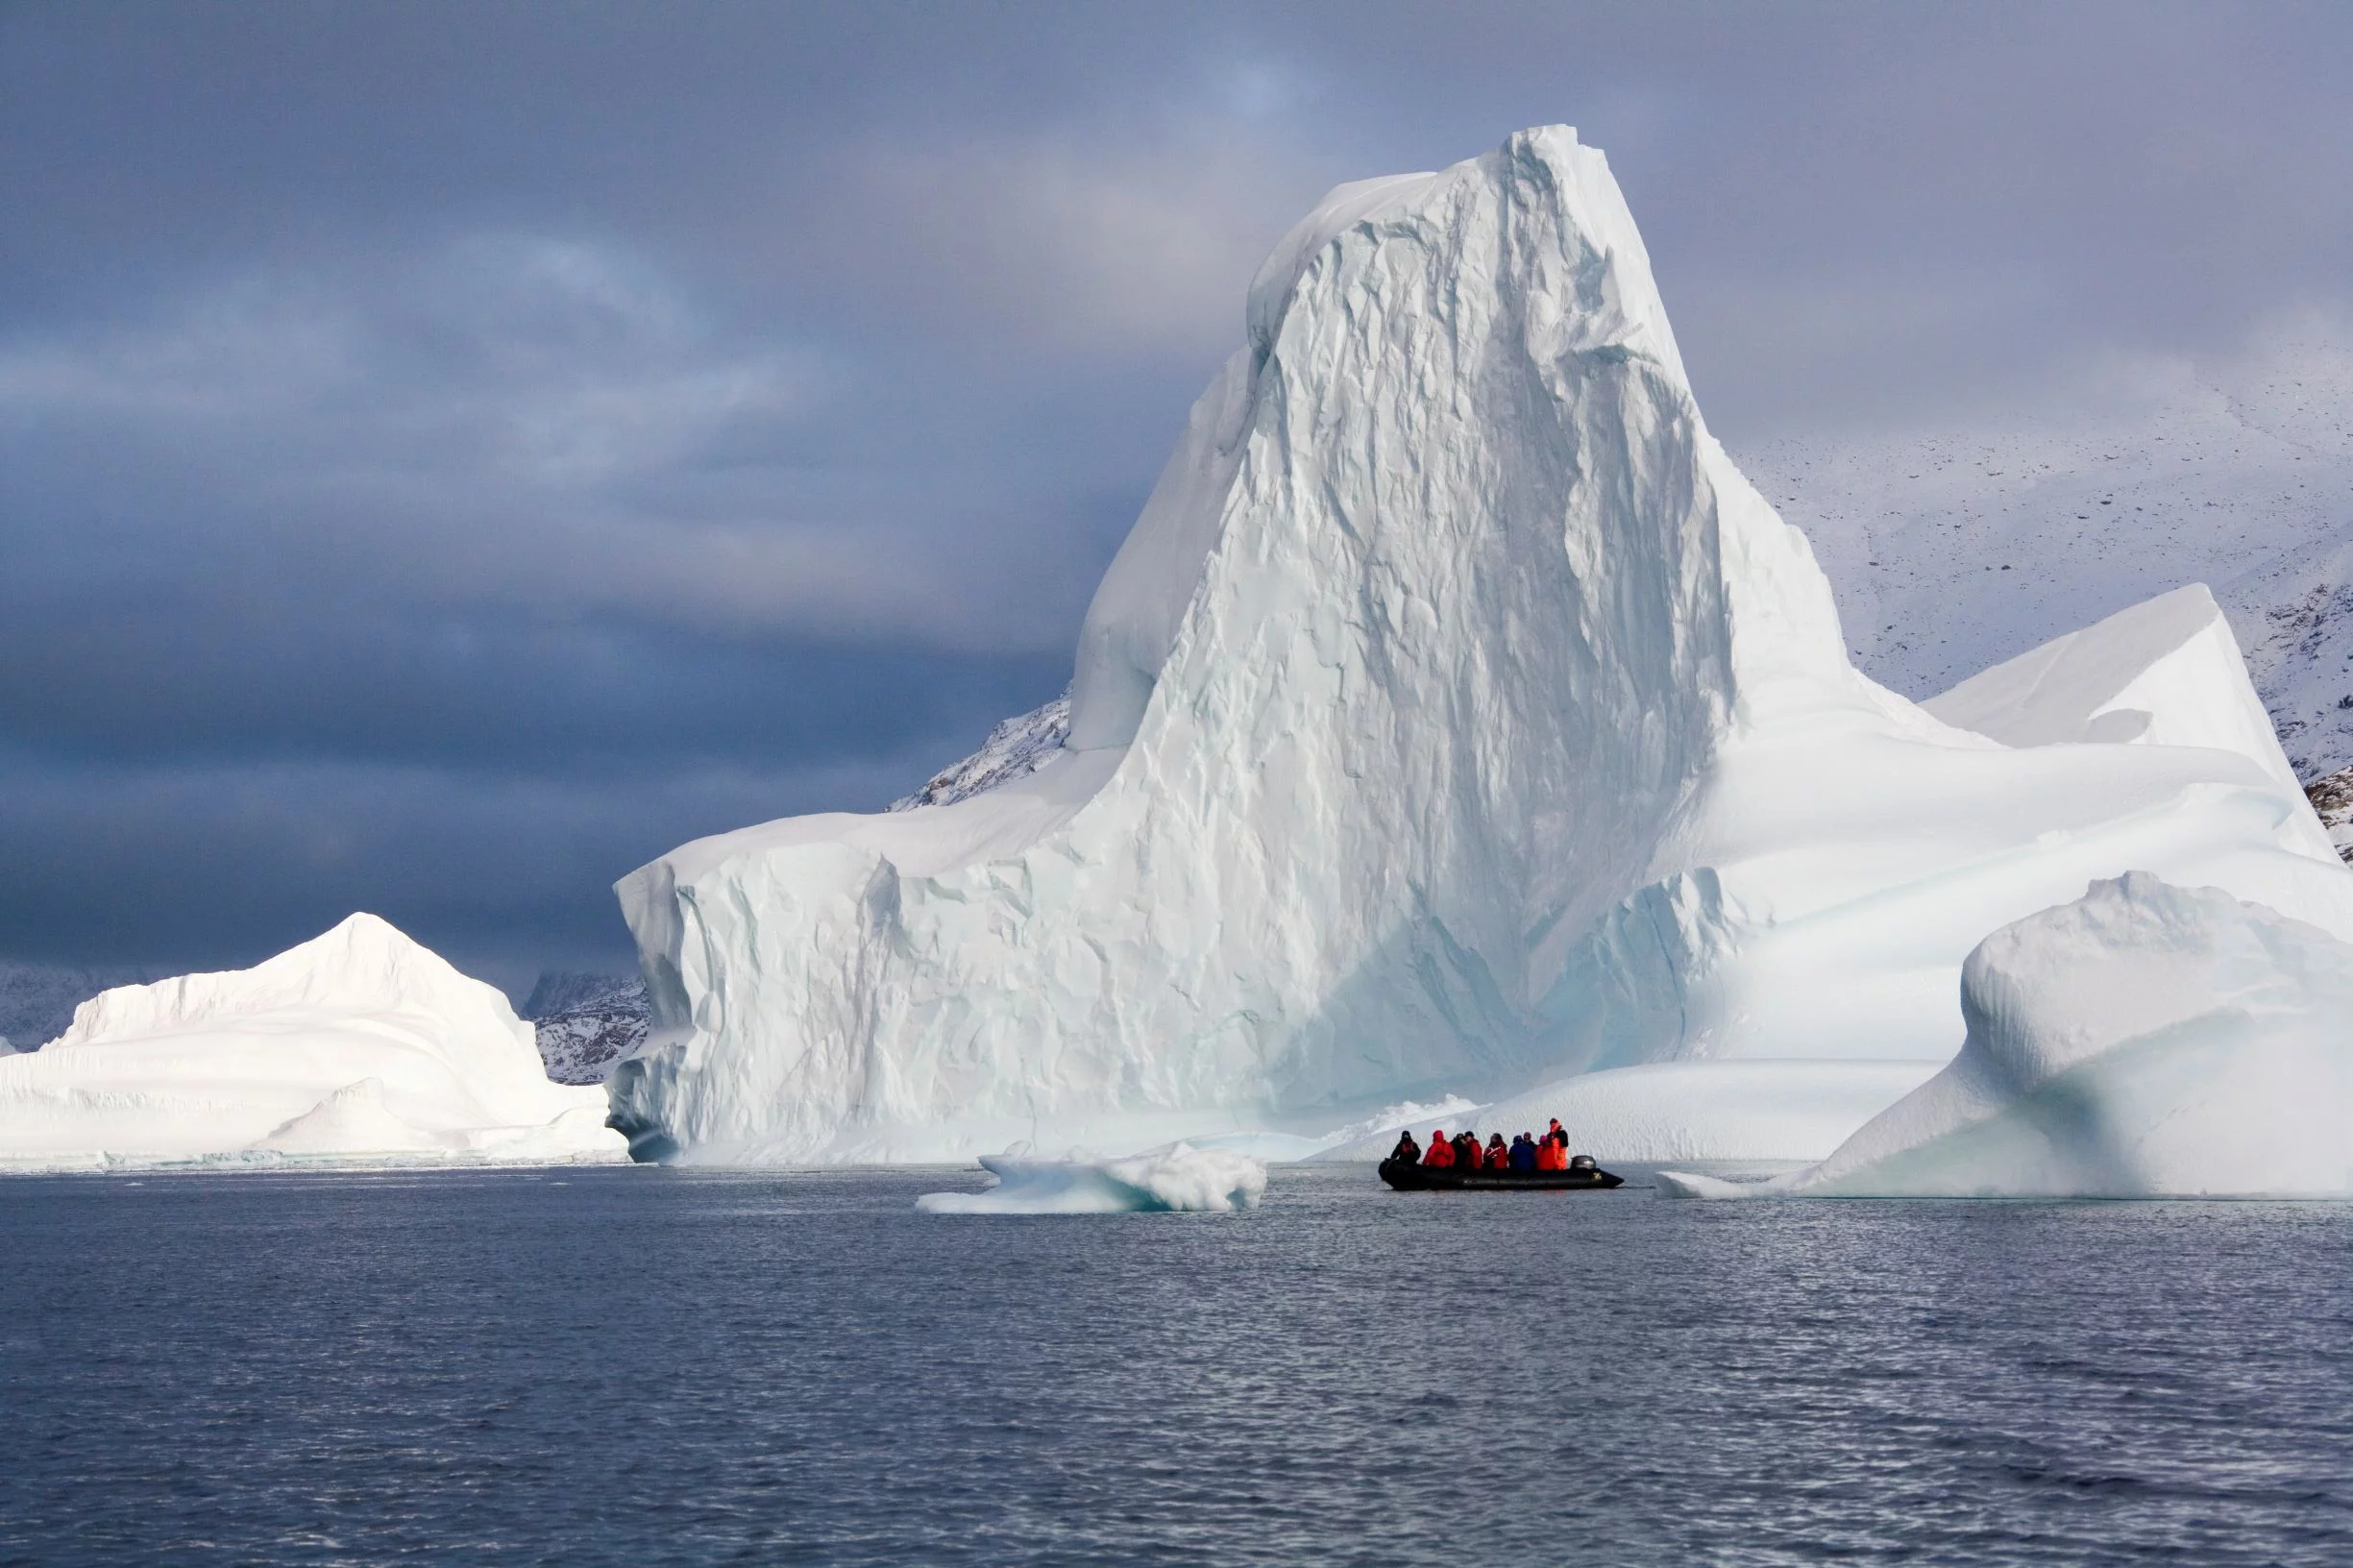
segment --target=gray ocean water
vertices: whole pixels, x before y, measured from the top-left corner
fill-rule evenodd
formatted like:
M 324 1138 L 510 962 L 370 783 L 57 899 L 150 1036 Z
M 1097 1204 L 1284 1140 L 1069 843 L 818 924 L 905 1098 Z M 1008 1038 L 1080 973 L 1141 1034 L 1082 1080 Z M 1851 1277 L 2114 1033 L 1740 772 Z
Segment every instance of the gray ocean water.
M 9 1563 L 2353 1563 L 2353 1205 L 1677 1203 L 1639 1189 L 1605 1194 L 1389 1195 L 1362 1169 L 1278 1169 L 1266 1207 L 1245 1214 L 955 1219 L 916 1213 L 915 1194 L 979 1179 L 936 1172 L 746 1175 L 637 1168 L 525 1174 L 73 1178 L 0 1182 L 0 1560 Z

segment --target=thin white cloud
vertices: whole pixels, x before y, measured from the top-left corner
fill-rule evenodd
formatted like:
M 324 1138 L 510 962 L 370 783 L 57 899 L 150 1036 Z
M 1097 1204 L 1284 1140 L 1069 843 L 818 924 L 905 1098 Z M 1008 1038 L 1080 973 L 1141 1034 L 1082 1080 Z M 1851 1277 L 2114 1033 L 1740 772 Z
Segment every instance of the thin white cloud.
M 1242 302 L 1249 280 L 1274 241 L 1330 181 L 1263 121 L 1251 130 L 1206 128 L 1123 142 L 1074 129 L 1027 136 L 984 136 L 940 145 L 876 141 L 848 159 L 850 198 L 892 269 L 904 269 L 912 313 L 929 320 L 993 321 L 1043 351 L 1215 354 L 1239 341 Z

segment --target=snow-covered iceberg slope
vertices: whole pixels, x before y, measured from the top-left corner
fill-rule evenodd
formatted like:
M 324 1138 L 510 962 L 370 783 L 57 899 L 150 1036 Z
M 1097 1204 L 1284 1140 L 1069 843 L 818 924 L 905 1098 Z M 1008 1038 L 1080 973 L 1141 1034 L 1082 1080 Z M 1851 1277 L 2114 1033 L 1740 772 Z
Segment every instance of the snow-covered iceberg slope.
M 1784 1117 L 1810 1159 L 1913 1081 L 1892 1063 L 1941 1064 L 1958 1045 L 1950 1006 L 1961 960 L 1987 932 L 2132 867 L 2229 889 L 2353 936 L 2353 888 L 2302 796 L 2285 785 L 2226 626 L 2177 637 L 2107 623 L 2059 660 L 2086 722 L 2065 739 L 2003 726 L 2050 694 L 2034 678 L 1971 699 L 1966 728 L 1889 694 L 1850 668 L 1829 589 L 1809 550 L 1730 463 L 1701 421 L 1636 230 L 1601 155 L 1553 127 L 1445 171 L 1341 186 L 1276 250 L 1249 293 L 1245 343 L 1203 397 L 1082 629 L 1064 746 L 1011 781 L 945 805 L 788 820 L 686 845 L 619 885 L 651 992 L 653 1032 L 609 1087 L 641 1153 L 719 1161 L 831 1162 L 964 1157 L 1019 1140 L 1128 1148 L 1248 1127 L 1319 1134 L 1403 1100 L 1495 1099 L 1597 1069 L 1679 1064 L 1618 1108 L 1627 1126 L 1668 1127 L 1719 1064 L 1805 1061 L 1844 1111 Z M 2115 706 L 2161 715 L 2126 737 Z
M 79 1168 L 183 1163 L 251 1164 L 399 1161 L 538 1163 L 625 1159 L 625 1143 L 603 1124 L 607 1106 L 601 1089 L 562 1087 L 547 1080 L 531 1033 L 496 989 L 467 977 L 379 918 L 359 913 L 323 935 L 247 970 L 199 974 L 108 991 L 81 1005 L 66 1032 L 38 1052 L 0 1059 L 0 1169 Z
M 2257 759 L 2285 787 L 2301 789 L 2267 713 L 2253 696 L 2243 656 L 2224 614 L 2206 586 L 2194 583 L 2123 610 L 2082 631 L 2067 634 L 1963 681 L 1922 704 L 1935 717 L 2013 747 L 2089 742 L 2213 747 Z
M 2353 944 L 2215 889 L 2184 890 L 2137 871 L 2095 886 L 2078 901 L 2018 921 L 1988 938 L 1966 961 L 1960 992 L 1968 1035 L 1957 1057 L 1930 1081 L 1870 1122 L 1818 1166 L 1751 1188 L 1682 1176 L 1670 1185 L 1705 1195 L 1924 1196 L 2353 1196 Z

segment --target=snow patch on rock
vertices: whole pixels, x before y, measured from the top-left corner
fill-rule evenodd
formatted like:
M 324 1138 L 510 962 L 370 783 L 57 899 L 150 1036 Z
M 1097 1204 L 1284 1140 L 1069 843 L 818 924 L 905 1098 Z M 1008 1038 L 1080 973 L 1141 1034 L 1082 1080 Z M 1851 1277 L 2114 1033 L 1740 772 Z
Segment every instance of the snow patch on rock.
M 559 1085 L 603 1084 L 622 1062 L 641 1048 L 647 1037 L 650 1012 L 646 987 L 641 979 L 555 971 L 542 975 L 523 1012 L 533 1024 L 537 1047 L 549 1078 Z
M 934 775 L 922 789 L 892 802 L 885 811 L 899 812 L 925 806 L 950 805 L 1032 774 L 1063 747 L 1070 729 L 1070 696 L 1066 694 L 1027 713 L 998 723 L 976 753 Z
M 2306 794 L 2341 858 L 2353 863 L 2353 766 L 2316 779 L 2306 788 Z

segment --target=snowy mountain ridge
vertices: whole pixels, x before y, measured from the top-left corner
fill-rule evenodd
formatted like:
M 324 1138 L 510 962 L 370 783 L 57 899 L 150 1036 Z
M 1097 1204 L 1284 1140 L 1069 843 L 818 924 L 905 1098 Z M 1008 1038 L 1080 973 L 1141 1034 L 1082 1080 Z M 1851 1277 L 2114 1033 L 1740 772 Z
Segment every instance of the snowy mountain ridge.
M 1062 749 L 1070 730 L 1070 694 L 1066 694 L 1027 713 L 1001 721 L 993 726 L 977 752 L 934 775 L 922 788 L 885 806 L 886 812 L 901 812 L 919 807 L 953 804 L 1032 774 Z
M 1790 521 L 1805 530 L 1836 589 L 1852 657 L 1873 677 L 1917 699 L 2061 633 L 2188 582 L 2208 583 L 2229 616 L 2255 682 L 2298 775 L 2309 782 L 2353 764 L 2353 326 L 2326 317 L 2285 320 L 2248 353 L 2200 363 L 2134 367 L 2127 394 L 2092 398 L 2091 407 L 2028 408 L 2000 419 L 1837 442 L 1775 439 L 1742 447 L 1739 459 Z

